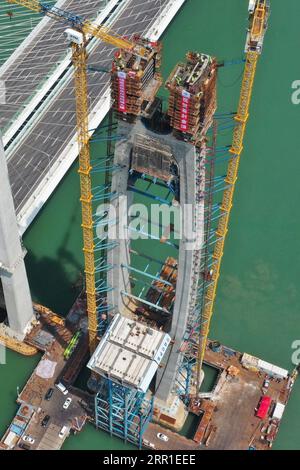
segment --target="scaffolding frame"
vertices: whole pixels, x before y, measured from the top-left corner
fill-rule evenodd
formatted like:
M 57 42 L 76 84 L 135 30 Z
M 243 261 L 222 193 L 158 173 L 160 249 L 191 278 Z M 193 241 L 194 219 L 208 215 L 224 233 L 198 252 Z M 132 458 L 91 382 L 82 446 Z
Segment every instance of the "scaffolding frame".
M 113 111 L 110 109 L 108 117 L 108 124 L 102 128 L 106 131 L 106 136 L 100 139 L 107 142 L 107 149 L 105 157 L 98 157 L 93 165 L 93 173 L 100 173 L 104 175 L 104 180 L 100 185 L 92 187 L 93 197 L 93 220 L 94 232 L 96 227 L 102 227 L 104 234 L 106 228 L 115 222 L 109 219 L 109 214 L 105 211 L 99 212 L 94 203 L 106 205 L 119 196 L 116 192 L 111 192 L 111 183 L 112 177 L 115 172 L 120 170 L 119 166 L 114 165 L 114 146 L 116 141 L 125 137 L 116 134 L 117 128 L 117 123 L 113 118 Z M 109 325 L 109 312 L 113 311 L 115 306 L 107 303 L 107 294 L 113 290 L 113 286 L 108 285 L 107 280 L 107 274 L 113 267 L 107 260 L 108 251 L 112 250 L 118 246 L 118 241 L 110 242 L 105 234 L 101 239 L 94 233 L 95 278 L 96 298 L 97 328 L 97 335 L 102 337 Z M 97 134 L 92 140 L 98 142 Z
M 118 437 L 137 446 L 141 450 L 143 442 L 143 436 L 148 424 L 151 420 L 153 415 L 153 397 L 146 399 L 146 394 L 136 389 L 127 387 L 108 378 L 100 378 L 100 385 L 99 390 L 95 397 L 95 424 L 98 429 L 102 429 L 113 435 Z
M 197 202 L 204 200 L 205 221 L 204 234 L 204 243 L 202 249 L 194 252 L 194 282 L 192 287 L 193 291 L 191 298 L 191 306 L 185 335 L 181 349 L 182 354 L 175 385 L 175 391 L 187 406 L 190 400 L 192 385 L 192 381 L 197 363 L 197 357 L 201 320 L 201 316 L 203 305 L 204 293 L 209 283 L 208 278 L 206 274 L 209 272 L 212 255 L 211 242 L 211 238 L 214 232 L 211 228 L 214 214 L 220 208 L 214 206 L 214 195 L 219 185 L 221 179 L 215 177 L 215 159 L 217 151 L 216 145 L 217 141 L 218 124 L 215 119 L 213 125 L 212 147 L 208 150 L 205 146 L 201 149 L 197 149 L 197 172 L 196 177 L 197 183 L 200 183 L 204 172 L 205 178 L 205 183 L 197 185 L 197 193 L 196 198 Z M 201 369 L 196 375 L 195 385 L 197 390 L 200 390 Z

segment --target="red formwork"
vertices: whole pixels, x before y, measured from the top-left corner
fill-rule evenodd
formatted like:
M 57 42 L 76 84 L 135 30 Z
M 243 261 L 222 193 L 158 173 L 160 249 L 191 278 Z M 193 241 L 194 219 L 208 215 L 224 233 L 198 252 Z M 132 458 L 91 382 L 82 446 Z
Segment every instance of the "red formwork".
M 147 51 L 144 57 L 139 56 L 133 51 L 120 50 L 115 55 L 112 67 L 111 84 L 112 106 L 122 119 L 128 117 L 128 120 L 132 120 L 132 117 L 140 116 L 146 114 L 147 109 L 153 102 L 156 96 L 158 90 L 162 84 L 162 78 L 160 74 L 161 58 L 161 51 L 162 47 L 160 43 L 155 43 L 139 38 L 135 41 Z
M 213 117 L 217 107 L 217 93 L 216 89 L 217 79 L 217 64 L 216 59 L 204 54 L 189 52 L 184 63 L 177 64 L 166 83 L 166 87 L 170 92 L 168 107 L 168 114 L 170 118 L 170 123 L 174 130 L 174 134 L 179 138 L 191 141 L 195 143 L 202 139 L 213 122 Z

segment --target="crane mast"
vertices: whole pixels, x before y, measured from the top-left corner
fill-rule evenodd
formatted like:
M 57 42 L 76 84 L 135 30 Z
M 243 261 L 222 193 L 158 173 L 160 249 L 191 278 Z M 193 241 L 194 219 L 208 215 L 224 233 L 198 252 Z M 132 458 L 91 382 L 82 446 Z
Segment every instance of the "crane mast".
M 76 106 L 77 136 L 79 151 L 80 198 L 82 213 L 82 222 L 83 244 L 85 278 L 87 302 L 88 324 L 90 352 L 94 351 L 97 341 L 97 300 L 95 272 L 94 233 L 93 220 L 91 170 L 92 170 L 90 154 L 89 118 L 87 75 L 87 62 L 88 56 L 86 48 L 88 35 L 97 38 L 116 47 L 132 51 L 139 55 L 144 56 L 148 53 L 147 49 L 119 36 L 102 26 L 95 25 L 91 22 L 71 13 L 35 0 L 6 0 L 10 3 L 17 4 L 27 8 L 34 12 L 43 14 L 68 25 L 74 30 L 74 38 L 71 36 L 72 48 L 72 60 L 74 67 Z
M 74 69 L 76 104 L 77 135 L 79 150 L 79 168 L 78 172 L 80 176 L 80 198 L 82 213 L 82 226 L 85 275 L 89 338 L 90 350 L 92 351 L 96 348 L 97 334 L 97 303 L 95 283 L 95 266 L 94 243 L 93 217 L 92 206 L 92 193 L 91 172 L 89 136 L 88 116 L 89 116 L 88 96 L 87 77 L 87 54 L 84 41 L 81 45 L 72 43 L 72 54 Z
M 201 318 L 199 341 L 197 356 L 196 376 L 197 380 L 196 391 L 198 396 L 200 387 L 200 375 L 203 363 L 216 294 L 224 250 L 225 241 L 228 230 L 230 215 L 233 204 L 233 200 L 238 174 L 240 159 L 243 149 L 244 138 L 248 119 L 251 100 L 258 59 L 261 51 L 269 13 L 269 0 L 257 0 L 253 14 L 250 18 L 251 21 L 246 44 L 246 59 L 237 113 L 235 117 L 236 124 L 234 129 L 232 145 L 230 151 L 232 155 L 229 161 L 225 182 L 227 187 L 224 192 L 220 209 L 221 213 L 216 233 L 217 240 L 215 246 L 213 255 L 212 278 L 206 292 Z

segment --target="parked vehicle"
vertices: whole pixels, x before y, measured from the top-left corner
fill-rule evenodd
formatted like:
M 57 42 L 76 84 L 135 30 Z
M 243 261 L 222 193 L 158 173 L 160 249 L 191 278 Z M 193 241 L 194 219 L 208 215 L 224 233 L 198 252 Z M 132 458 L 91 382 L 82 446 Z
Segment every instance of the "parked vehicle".
M 271 380 L 265 379 L 263 383 L 263 388 L 268 389 L 270 385 L 270 381 Z
M 41 423 L 41 424 L 42 427 L 46 427 L 49 422 L 50 418 L 49 414 L 48 416 L 47 414 L 43 419 Z
M 35 440 L 35 439 L 30 436 L 26 435 L 25 435 L 21 438 L 26 442 L 27 442 L 31 444 L 34 444 Z
M 65 435 L 68 430 L 68 427 L 67 426 L 63 426 L 61 429 L 60 434 L 59 432 L 59 437 L 62 439 Z
M 55 383 L 56 388 L 61 391 L 64 395 L 67 395 L 68 393 L 68 391 L 66 387 L 60 382 L 56 384 Z
M 29 445 L 22 442 L 20 444 L 19 442 L 19 447 L 24 450 L 31 450 L 30 446 Z
M 158 433 L 157 436 L 160 440 L 167 442 L 168 442 L 169 438 L 164 434 L 162 433 Z
M 64 410 L 68 409 L 72 401 L 72 398 L 68 397 L 64 403 L 63 405 L 63 409 L 66 409 Z
M 49 388 L 45 396 L 45 400 L 49 401 L 51 398 L 53 394 L 54 390 L 53 388 Z

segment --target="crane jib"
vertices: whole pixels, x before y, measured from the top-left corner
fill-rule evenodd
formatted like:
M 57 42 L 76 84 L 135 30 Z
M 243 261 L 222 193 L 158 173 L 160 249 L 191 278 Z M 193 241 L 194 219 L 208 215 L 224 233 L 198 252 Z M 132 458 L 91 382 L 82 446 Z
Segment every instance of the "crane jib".
M 7 2 L 19 5 L 37 13 L 40 13 L 66 24 L 84 35 L 90 35 L 99 39 L 116 47 L 136 52 L 136 54 L 142 57 L 147 56 L 147 49 L 141 46 L 137 46 L 135 43 L 116 34 L 109 29 L 102 25 L 95 25 L 85 18 L 72 12 L 66 11 L 54 6 L 41 2 L 38 0 L 7 0 Z
M 77 28 L 82 29 L 85 19 L 82 17 L 75 14 L 71 12 L 68 12 L 54 6 L 49 5 L 41 3 L 40 2 L 41 12 L 48 16 L 63 22 Z

